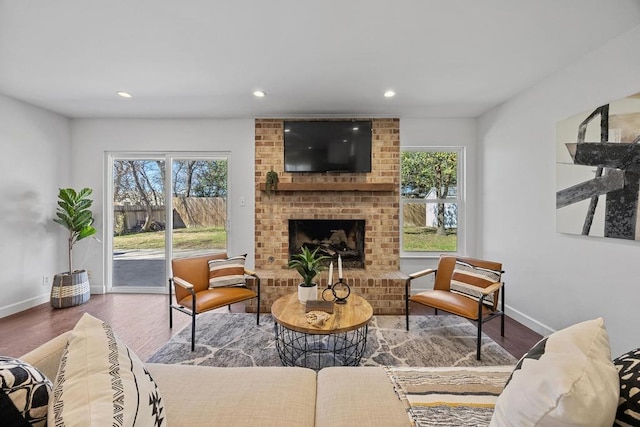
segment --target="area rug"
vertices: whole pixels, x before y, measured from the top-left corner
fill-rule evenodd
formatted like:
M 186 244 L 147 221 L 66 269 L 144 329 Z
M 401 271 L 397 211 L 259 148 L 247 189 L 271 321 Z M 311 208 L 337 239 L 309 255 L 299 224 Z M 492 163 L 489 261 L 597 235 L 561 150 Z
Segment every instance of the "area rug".
M 476 339 L 477 331 L 474 325 L 462 318 L 449 315 L 411 316 L 409 332 L 405 331 L 405 316 L 378 315 L 373 317 L 369 325 L 366 348 L 361 362 L 361 366 L 479 366 L 515 364 L 518 360 L 487 336 L 482 337 L 482 361 L 476 361 Z M 274 340 L 274 322 L 270 315 L 260 315 L 260 326 L 256 325 L 255 314 L 210 312 L 198 316 L 197 323 L 195 352 L 190 350 L 191 327 L 187 326 L 149 358 L 147 362 L 228 367 L 241 366 L 281 366 Z

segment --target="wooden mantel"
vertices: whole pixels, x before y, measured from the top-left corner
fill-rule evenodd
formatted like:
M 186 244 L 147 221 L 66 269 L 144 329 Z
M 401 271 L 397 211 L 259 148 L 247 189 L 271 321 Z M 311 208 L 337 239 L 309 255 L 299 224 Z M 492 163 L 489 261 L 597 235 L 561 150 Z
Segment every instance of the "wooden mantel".
M 393 183 L 370 183 L 342 182 L 338 183 L 334 182 L 322 182 L 300 183 L 290 183 L 282 182 L 278 184 L 277 192 L 309 191 L 340 191 L 344 192 L 349 191 L 389 192 L 392 192 L 397 189 L 397 185 Z M 265 183 L 259 183 L 259 190 L 265 191 L 266 185 Z

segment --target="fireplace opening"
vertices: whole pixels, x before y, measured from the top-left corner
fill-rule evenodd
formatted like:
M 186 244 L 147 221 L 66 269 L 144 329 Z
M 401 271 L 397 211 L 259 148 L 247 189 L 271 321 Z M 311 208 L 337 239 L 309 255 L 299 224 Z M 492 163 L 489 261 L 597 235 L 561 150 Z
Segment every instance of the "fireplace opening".
M 334 267 L 339 254 L 342 258 L 343 268 L 364 268 L 365 262 L 364 252 L 365 230 L 365 220 L 320 220 L 294 219 L 289 221 L 289 261 L 293 254 L 299 253 L 304 245 L 311 250 L 318 248 L 318 253 L 331 257 L 334 261 Z M 327 266 L 331 260 L 326 260 Z

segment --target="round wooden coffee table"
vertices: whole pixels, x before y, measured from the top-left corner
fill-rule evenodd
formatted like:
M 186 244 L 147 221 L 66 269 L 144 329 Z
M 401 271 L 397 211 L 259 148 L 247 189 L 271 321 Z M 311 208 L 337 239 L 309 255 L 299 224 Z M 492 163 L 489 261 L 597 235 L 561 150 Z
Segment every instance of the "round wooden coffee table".
M 355 294 L 350 295 L 345 304 L 334 304 L 333 312 L 321 326 L 315 326 L 308 323 L 306 317 L 305 304 L 299 303 L 296 292 L 277 299 L 271 307 L 271 312 L 275 322 L 275 331 L 276 347 L 281 360 L 284 366 L 301 366 L 318 370 L 328 366 L 355 366 L 359 364 L 365 348 L 369 322 L 373 314 L 373 310 L 370 304 L 363 298 Z

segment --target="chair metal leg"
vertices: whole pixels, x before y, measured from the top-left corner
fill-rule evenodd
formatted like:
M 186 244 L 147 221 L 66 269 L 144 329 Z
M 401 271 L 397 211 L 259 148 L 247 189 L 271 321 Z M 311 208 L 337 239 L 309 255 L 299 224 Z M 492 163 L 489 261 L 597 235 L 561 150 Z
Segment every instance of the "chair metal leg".
M 192 314 L 192 320 L 191 347 L 191 348 L 192 353 L 195 349 L 195 338 L 196 318 L 196 314 L 194 311 Z
M 260 325 L 259 321 L 260 317 L 260 297 L 258 294 L 257 306 L 256 313 L 257 323 L 255 323 L 259 326 Z
M 172 305 L 172 280 L 170 277 L 169 282 L 169 305 L 168 303 L 169 311 L 169 325 L 170 329 L 172 329 L 173 323 L 173 319 L 172 312 L 173 314 Z
M 410 279 L 408 279 L 405 284 L 405 306 L 406 326 L 406 330 L 409 331 L 409 292 Z
M 477 346 L 477 355 L 476 357 L 479 362 L 481 359 L 481 347 L 482 327 L 482 319 L 481 317 L 478 321 L 478 327 Z
M 193 352 L 195 349 L 195 339 L 196 321 L 197 309 L 196 300 L 196 296 L 195 292 L 192 291 L 192 306 L 191 308 L 192 322 L 191 351 Z
M 501 336 L 504 337 L 505 308 L 504 300 L 505 298 L 504 289 L 505 287 L 503 282 L 503 285 L 501 291 L 501 307 L 502 311 L 501 320 Z
M 482 309 L 483 301 L 484 297 L 481 297 L 479 301 L 478 308 L 478 314 L 477 347 L 477 353 L 476 357 L 479 362 L 481 359 L 481 349 L 482 327 L 482 320 L 483 322 L 482 313 Z
M 261 298 L 260 285 L 260 279 L 256 274 L 255 279 L 255 280 L 257 288 L 257 310 L 256 308 L 257 316 L 257 324 L 259 327 L 260 307 Z

